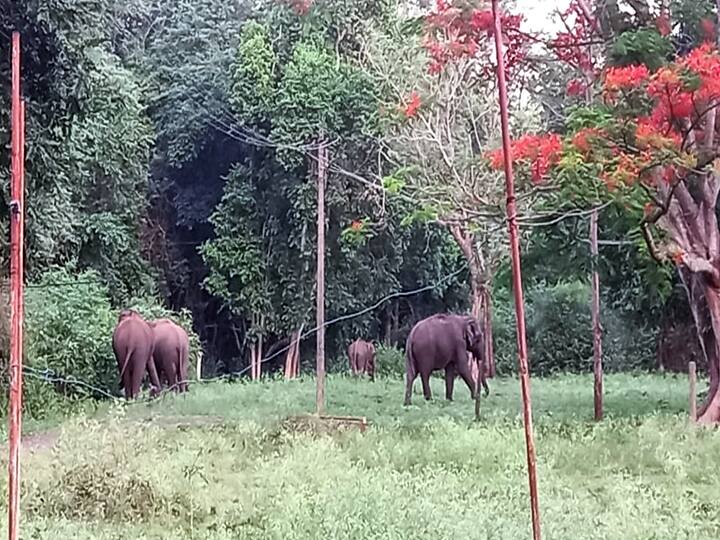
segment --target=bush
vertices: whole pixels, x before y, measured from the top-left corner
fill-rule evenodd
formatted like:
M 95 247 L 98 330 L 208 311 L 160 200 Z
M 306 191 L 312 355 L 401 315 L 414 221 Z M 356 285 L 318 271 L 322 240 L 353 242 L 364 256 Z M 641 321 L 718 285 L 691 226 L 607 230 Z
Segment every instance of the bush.
M 376 373 L 380 376 L 384 376 L 392 378 L 404 377 L 405 372 L 405 355 L 404 351 L 396 347 L 390 347 L 383 345 L 377 346 L 376 369 Z
M 591 373 L 593 366 L 593 342 L 590 305 L 590 286 L 581 280 L 553 285 L 540 284 L 528 289 L 526 296 L 526 320 L 530 367 L 533 374 L 542 376 L 565 372 L 578 373 Z M 654 355 L 654 336 L 652 330 L 640 328 L 616 310 L 604 305 L 600 314 L 603 330 L 603 361 L 606 371 L 625 371 L 652 367 Z M 494 302 L 493 325 L 497 367 L 500 374 L 510 374 L 517 372 L 516 343 L 516 325 L 513 300 L 507 290 L 496 291 Z
M 118 389 L 118 375 L 112 347 L 111 337 L 117 317 L 110 304 L 107 289 L 101 284 L 99 276 L 93 271 L 86 271 L 73 275 L 67 268 L 49 270 L 37 282 L 29 284 L 26 291 L 25 352 L 27 371 L 25 390 L 25 404 L 28 411 L 33 417 L 41 417 L 56 405 L 58 395 L 74 400 L 92 397 L 99 398 L 108 393 L 115 394 Z M 84 384 L 73 384 L 66 381 L 80 380 Z

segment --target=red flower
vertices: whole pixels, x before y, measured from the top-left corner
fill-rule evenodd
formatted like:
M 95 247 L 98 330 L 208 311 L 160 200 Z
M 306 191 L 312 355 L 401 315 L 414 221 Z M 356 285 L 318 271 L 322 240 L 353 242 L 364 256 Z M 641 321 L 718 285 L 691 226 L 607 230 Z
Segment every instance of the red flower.
M 650 148 L 661 149 L 666 148 L 679 149 L 682 143 L 682 137 L 675 131 L 664 126 L 658 126 L 656 122 L 651 118 L 642 118 L 639 119 L 635 135 L 638 146 L 642 149 Z
M 421 106 L 421 99 L 417 92 L 413 90 L 407 100 L 405 105 L 401 107 L 402 113 L 408 118 L 414 117 L 417 113 Z
M 562 142 L 560 136 L 555 134 L 543 135 L 531 135 L 527 134 L 511 143 L 511 157 L 513 161 L 521 161 L 529 163 L 533 182 L 538 183 L 544 179 L 552 167 L 559 162 L 561 156 Z M 489 158 L 494 169 L 500 169 L 503 165 L 503 150 L 499 149 L 490 153 Z
M 632 65 L 628 66 L 608 69 L 605 76 L 605 82 L 604 87 L 606 92 L 613 93 L 623 89 L 630 89 L 637 88 L 646 81 L 649 75 L 649 71 L 647 67 L 643 65 Z
M 477 10 L 472 14 L 471 21 L 471 25 L 474 30 L 481 32 L 494 32 L 494 18 L 491 10 Z
M 351 230 L 355 231 L 357 232 L 362 230 L 364 225 L 362 221 L 356 220 L 352 221 L 352 222 L 350 226 Z
M 574 135 L 572 141 L 572 145 L 585 155 L 588 156 L 593 148 L 594 139 L 595 139 L 603 135 L 602 131 L 596 128 L 583 128 Z
M 573 96 L 580 96 L 584 94 L 587 88 L 586 83 L 581 79 L 573 79 L 567 83 L 566 91 L 568 95 Z

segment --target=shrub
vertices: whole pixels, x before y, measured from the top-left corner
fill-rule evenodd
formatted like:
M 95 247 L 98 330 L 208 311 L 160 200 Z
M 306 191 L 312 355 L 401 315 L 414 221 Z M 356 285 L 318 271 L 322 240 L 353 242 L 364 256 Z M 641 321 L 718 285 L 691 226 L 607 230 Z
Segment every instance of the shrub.
M 526 321 L 530 366 L 533 374 L 541 376 L 564 372 L 580 373 L 593 371 L 593 342 L 590 305 L 590 286 L 581 280 L 553 285 L 541 284 L 529 288 L 526 295 Z M 601 321 L 603 328 L 603 360 L 606 371 L 625 371 L 652 367 L 654 354 L 654 337 L 652 329 L 640 328 L 617 311 L 603 304 L 601 314 Z M 512 298 L 507 290 L 500 290 L 495 293 L 493 321 L 496 360 L 499 374 L 508 374 L 517 372 L 515 312 Z
M 29 284 L 26 291 L 25 348 L 26 365 L 28 366 L 25 389 L 25 403 L 29 413 L 36 417 L 42 416 L 53 406 L 58 394 L 72 400 L 93 397 L 103 397 L 104 392 L 115 393 L 118 388 L 118 376 L 112 348 L 111 337 L 117 317 L 110 304 L 107 289 L 101 284 L 99 276 L 90 270 L 75 274 L 64 268 L 48 270 L 37 282 Z M 78 380 L 83 384 L 75 384 L 67 381 Z
M 385 376 L 393 378 L 403 377 L 405 372 L 405 355 L 404 351 L 396 347 L 381 345 L 377 346 L 376 369 L 376 373 L 381 376 Z

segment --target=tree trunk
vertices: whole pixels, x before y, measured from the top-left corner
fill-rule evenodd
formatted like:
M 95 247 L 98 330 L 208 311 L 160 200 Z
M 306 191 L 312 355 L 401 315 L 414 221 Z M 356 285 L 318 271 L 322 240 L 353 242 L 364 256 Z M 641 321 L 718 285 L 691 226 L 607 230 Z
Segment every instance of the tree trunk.
M 288 380 L 298 376 L 299 339 L 301 330 L 297 330 L 292 333 L 286 357 L 285 368 L 285 379 Z
M 702 353 L 707 363 L 710 386 L 708 396 L 698 412 L 698 423 L 720 423 L 720 235 L 715 207 L 720 186 L 720 179 L 711 171 L 703 177 L 692 195 L 684 181 L 679 183 L 670 197 L 668 211 L 660 223 L 679 250 L 676 254 L 680 276 L 686 291 Z
M 703 276 L 692 273 L 686 267 L 681 267 L 680 275 L 686 289 L 702 352 L 706 360 L 710 385 L 707 397 L 704 403 L 698 411 L 698 423 L 716 423 L 720 421 L 720 381 L 719 362 L 720 358 L 717 328 L 720 328 L 720 290 L 705 283 Z
M 485 352 L 484 367 L 487 378 L 493 378 L 496 371 L 494 357 L 491 309 L 490 279 L 487 274 L 482 254 L 476 245 L 475 238 L 471 232 L 459 225 L 454 224 L 449 226 L 450 231 L 458 244 L 467 261 L 470 277 L 471 301 L 471 313 L 480 323 L 484 331 L 485 345 Z

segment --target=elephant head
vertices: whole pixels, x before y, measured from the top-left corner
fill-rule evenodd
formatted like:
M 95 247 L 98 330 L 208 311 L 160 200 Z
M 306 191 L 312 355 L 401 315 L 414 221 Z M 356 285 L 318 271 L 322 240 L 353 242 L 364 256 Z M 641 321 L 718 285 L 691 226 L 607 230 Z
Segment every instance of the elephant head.
M 477 320 L 473 317 L 466 317 L 465 322 L 464 335 L 465 339 L 466 349 L 473 354 L 476 359 L 482 360 L 484 356 L 484 344 L 483 333 Z

